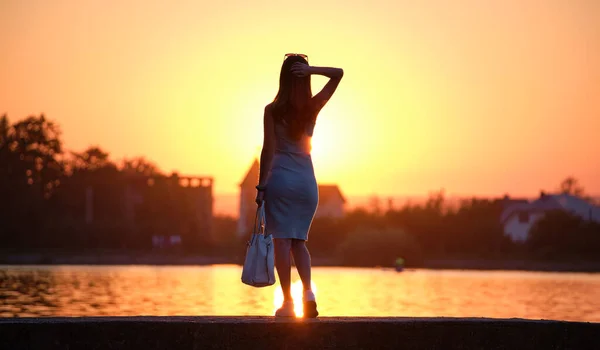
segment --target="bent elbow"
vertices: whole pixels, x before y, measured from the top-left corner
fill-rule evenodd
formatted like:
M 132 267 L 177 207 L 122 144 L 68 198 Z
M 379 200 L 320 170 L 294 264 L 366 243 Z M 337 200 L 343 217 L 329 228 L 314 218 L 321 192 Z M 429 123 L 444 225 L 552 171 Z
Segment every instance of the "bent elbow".
M 339 76 L 339 80 L 340 79 L 342 78 L 344 74 L 344 70 L 340 68 L 339 69 L 339 74 L 338 72 Z

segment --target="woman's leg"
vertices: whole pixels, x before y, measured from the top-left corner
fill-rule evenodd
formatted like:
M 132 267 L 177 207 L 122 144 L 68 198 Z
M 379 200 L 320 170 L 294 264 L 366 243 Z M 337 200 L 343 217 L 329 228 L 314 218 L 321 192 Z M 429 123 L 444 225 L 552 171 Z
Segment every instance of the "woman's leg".
M 292 240 L 292 251 L 298 272 L 302 281 L 304 290 L 303 295 L 303 303 L 304 317 L 313 318 L 318 316 L 317 306 L 315 296 L 311 287 L 311 260 L 309 252 L 304 240 Z
M 292 301 L 291 290 L 291 259 L 290 253 L 292 246 L 292 239 L 274 239 L 275 247 L 275 267 L 276 267 L 284 298 L 284 301 Z
M 304 240 L 293 239 L 291 243 L 291 248 L 294 260 L 300 277 L 302 281 L 304 290 L 311 290 L 311 258 L 307 247 Z

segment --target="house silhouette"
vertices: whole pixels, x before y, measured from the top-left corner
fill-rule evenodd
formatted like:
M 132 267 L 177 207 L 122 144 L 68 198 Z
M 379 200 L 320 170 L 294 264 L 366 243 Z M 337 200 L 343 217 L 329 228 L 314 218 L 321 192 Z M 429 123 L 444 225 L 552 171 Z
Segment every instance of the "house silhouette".
M 505 206 L 500 219 L 504 229 L 504 234 L 510 238 L 513 242 L 524 242 L 528 240 L 530 231 L 536 222 L 541 219 L 549 212 L 558 210 L 570 213 L 579 217 L 584 220 L 600 223 L 600 207 L 582 198 L 565 193 L 553 194 L 547 194 L 542 192 L 537 200 L 529 201 L 515 201 Z

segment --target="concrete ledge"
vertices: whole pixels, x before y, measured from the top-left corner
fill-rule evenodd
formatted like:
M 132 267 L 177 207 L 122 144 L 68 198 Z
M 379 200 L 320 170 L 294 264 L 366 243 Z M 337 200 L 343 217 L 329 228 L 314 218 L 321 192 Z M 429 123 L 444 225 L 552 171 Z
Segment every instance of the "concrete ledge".
M 315 320 L 283 320 L 266 317 L 88 317 L 82 318 L 0 318 L 0 349 L 18 350 L 23 349 L 83 349 L 87 350 L 106 349 L 150 350 L 156 349 L 302 349 L 512 349 L 600 349 L 600 323 L 541 321 L 516 319 L 452 318 L 319 318 Z

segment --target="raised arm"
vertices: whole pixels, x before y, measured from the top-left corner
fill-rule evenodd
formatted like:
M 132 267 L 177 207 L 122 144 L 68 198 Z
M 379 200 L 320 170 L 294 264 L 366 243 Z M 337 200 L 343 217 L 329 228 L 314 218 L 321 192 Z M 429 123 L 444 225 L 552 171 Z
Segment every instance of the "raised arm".
M 322 89 L 322 90 L 313 97 L 313 101 L 324 101 L 323 105 L 328 101 L 336 90 L 342 78 L 344 73 L 341 68 L 321 67 L 315 67 L 311 66 L 309 69 L 310 73 L 316 75 L 322 75 L 331 78 Z
M 259 182 L 257 188 L 260 196 L 265 189 L 267 176 L 270 169 L 273 156 L 275 149 L 275 134 L 273 117 L 271 111 L 271 105 L 266 105 L 264 112 L 263 124 L 264 128 L 263 143 L 260 159 Z M 259 201 L 259 197 L 257 195 L 257 202 Z M 262 200 L 261 196 L 260 200 Z
M 313 98 L 313 104 L 318 112 L 327 104 L 327 103 L 337 88 L 344 75 L 344 71 L 340 68 L 320 67 L 310 67 L 310 74 L 323 75 L 329 78 L 329 80 L 321 90 Z
M 314 105 L 318 112 L 327 103 L 336 90 L 342 78 L 344 73 L 341 68 L 323 67 L 308 66 L 298 63 L 303 66 L 296 67 L 292 67 L 292 71 L 296 71 L 298 75 L 310 74 L 315 75 L 322 75 L 331 78 L 325 85 L 320 92 L 315 95 L 312 99 Z

